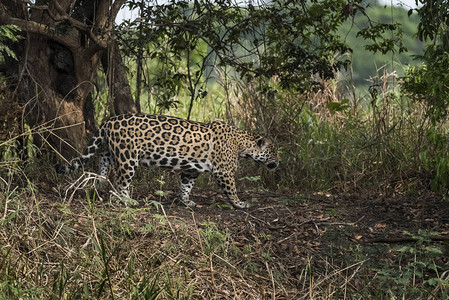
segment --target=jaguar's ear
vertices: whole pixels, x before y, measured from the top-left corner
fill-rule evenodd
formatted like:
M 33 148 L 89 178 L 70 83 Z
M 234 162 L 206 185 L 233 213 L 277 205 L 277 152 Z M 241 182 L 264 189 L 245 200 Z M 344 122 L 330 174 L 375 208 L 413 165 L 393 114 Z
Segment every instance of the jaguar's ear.
M 255 138 L 258 140 L 256 141 L 258 146 L 261 147 L 264 145 L 265 145 L 265 139 L 263 137 L 259 136 Z

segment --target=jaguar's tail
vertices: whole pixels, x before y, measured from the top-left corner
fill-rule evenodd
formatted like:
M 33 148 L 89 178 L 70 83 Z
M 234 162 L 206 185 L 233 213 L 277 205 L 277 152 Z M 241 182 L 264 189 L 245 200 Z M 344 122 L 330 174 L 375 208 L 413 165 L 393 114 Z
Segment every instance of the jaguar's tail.
M 80 157 L 75 158 L 70 161 L 70 165 L 66 165 L 56 164 L 55 167 L 57 174 L 64 174 L 73 172 L 87 164 L 91 157 L 95 155 L 95 153 L 103 142 L 105 137 L 105 130 L 102 125 L 95 133 L 88 145 L 88 146 Z

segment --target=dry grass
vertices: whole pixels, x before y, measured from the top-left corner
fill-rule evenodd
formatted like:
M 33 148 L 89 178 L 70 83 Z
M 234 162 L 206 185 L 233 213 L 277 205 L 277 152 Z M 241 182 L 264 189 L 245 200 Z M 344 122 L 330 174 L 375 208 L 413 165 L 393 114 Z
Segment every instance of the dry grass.
M 96 298 L 103 299 L 216 299 L 331 299 L 353 283 L 365 261 L 343 268 L 337 267 L 324 258 L 315 258 L 306 246 L 302 251 L 311 253 L 299 261 L 291 261 L 288 257 L 278 260 L 269 255 L 277 250 L 268 237 L 254 231 L 255 243 L 247 242 L 231 227 L 217 223 L 209 217 L 169 203 L 160 204 L 151 200 L 143 200 L 143 206 L 136 208 L 127 208 L 112 200 L 101 201 L 87 193 L 81 199 L 79 193 L 69 201 L 55 195 L 17 188 L 4 190 L 0 199 L 0 296 L 9 298 L 46 299 Z M 326 266 L 319 271 L 314 268 L 318 261 Z M 297 272 L 288 271 L 288 264 L 294 265 Z M 288 242 L 291 236 L 283 237 L 283 243 Z M 247 214 L 256 221 L 257 217 Z
M 197 298 L 208 299 L 239 298 L 256 299 L 262 294 L 274 294 L 272 276 L 244 276 L 237 266 L 240 262 L 228 260 L 227 253 L 233 241 L 227 240 L 219 241 L 219 251 L 213 248 L 208 251 L 204 249 L 209 237 L 205 237 L 192 212 L 191 218 L 186 220 L 165 214 L 150 204 L 148 208 L 134 209 L 115 208 L 112 204 L 97 203 L 95 199 L 71 204 L 48 200 L 50 195 L 34 197 L 26 193 L 13 192 L 12 198 L 3 198 L 0 238 L 1 249 L 0 270 L 1 285 L 0 294 L 5 296 L 35 298 L 97 297 L 101 299 L 138 297 L 149 293 L 155 296 L 159 293 L 163 299 Z M 278 296 L 287 292 L 280 288 Z M 152 282 L 156 284 L 151 291 Z
M 245 211 L 236 211 L 216 204 L 210 207 L 211 199 L 221 198 L 218 194 L 204 191 L 194 195 L 200 205 L 197 209 L 191 210 L 173 203 L 173 196 L 141 198 L 138 206 L 128 207 L 107 195 L 102 199 L 86 186 L 96 179 L 88 173 L 79 178 L 62 177 L 68 181 L 47 179 L 29 186 L 13 186 L 5 176 L 1 181 L 0 206 L 0 298 L 15 299 L 281 299 L 363 299 L 378 293 L 386 297 L 396 295 L 389 289 L 384 293 L 383 285 L 392 288 L 397 286 L 394 253 L 401 253 L 386 247 L 384 257 L 368 255 L 362 246 L 348 241 L 349 233 L 373 226 L 376 221 L 370 220 L 363 224 L 353 218 L 362 212 L 353 213 L 353 200 L 348 201 L 348 209 L 344 211 L 332 196 L 322 195 L 317 199 L 297 200 L 296 195 L 241 191 L 242 198 L 259 198 L 255 207 Z M 417 272 L 414 279 L 405 284 L 404 290 L 413 290 L 417 299 L 429 293 L 423 282 L 423 278 Z M 402 256 L 398 270 L 405 275 L 407 270 L 414 270 L 413 260 L 428 263 L 427 254 L 421 251 L 409 262 Z M 436 298 L 446 295 L 448 271 L 442 270 L 438 278 L 442 283 L 429 287 Z M 171 190 L 164 185 L 163 189 L 170 196 Z M 443 217 L 434 224 L 445 224 Z M 423 219 L 436 217 L 431 215 Z

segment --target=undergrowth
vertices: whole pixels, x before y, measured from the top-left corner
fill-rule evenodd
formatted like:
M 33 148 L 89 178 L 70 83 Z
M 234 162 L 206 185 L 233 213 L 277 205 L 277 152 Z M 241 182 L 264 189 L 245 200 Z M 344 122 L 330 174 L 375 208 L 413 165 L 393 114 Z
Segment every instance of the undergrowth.
M 239 103 L 237 113 L 246 128 L 255 128 L 274 138 L 279 146 L 282 163 L 277 175 L 282 178 L 276 182 L 278 187 L 298 188 L 302 193 L 314 191 L 357 192 L 365 189 L 400 190 L 406 192 L 417 184 L 426 189 L 430 188 L 428 182 L 432 181 L 432 189 L 443 193 L 447 192 L 447 182 L 449 167 L 446 151 L 448 144 L 446 136 L 447 124 L 442 122 L 436 126 L 427 117 L 425 104 L 414 102 L 400 93 L 399 88 L 391 83 L 395 75 L 384 73 L 381 77 L 373 79 L 372 86 L 365 97 L 357 97 L 355 93 L 343 97 L 340 85 L 335 82 L 323 82 L 321 87 L 315 91 L 302 94 L 285 93 L 277 89 L 276 82 L 257 82 L 236 87 Z M 268 182 L 272 181 L 267 172 L 263 178 Z

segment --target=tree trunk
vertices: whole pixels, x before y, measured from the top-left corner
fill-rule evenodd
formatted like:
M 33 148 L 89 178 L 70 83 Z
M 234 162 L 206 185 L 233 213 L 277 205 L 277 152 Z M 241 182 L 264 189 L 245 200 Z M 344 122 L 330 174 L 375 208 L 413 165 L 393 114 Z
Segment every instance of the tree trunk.
M 0 6 L 0 24 L 14 24 L 21 28 L 25 37 L 21 51 L 16 51 L 20 61 L 8 60 L 7 70 L 14 70 L 15 76 L 10 77 L 15 83 L 15 91 L 23 107 L 25 121 L 36 131 L 32 138 L 38 146 L 47 144 L 66 158 L 78 155 L 78 150 L 84 146 L 86 139 L 95 129 L 94 108 L 91 92 L 96 80 L 97 72 L 102 55 L 112 41 L 111 30 L 117 13 L 125 1 L 99 0 L 86 1 L 66 0 L 58 0 L 50 1 L 38 0 L 34 3 L 18 0 L 3 0 Z M 127 111 L 133 111 L 128 107 L 134 105 L 130 92 L 120 98 L 120 103 Z M 129 85 L 127 80 L 120 86 L 120 90 L 127 90 L 122 85 Z M 110 80 L 114 87 L 119 83 Z
M 76 155 L 76 149 L 82 147 L 86 136 L 94 131 L 94 116 L 92 99 L 90 95 L 98 66 L 100 53 L 86 57 L 82 51 L 73 53 L 64 46 L 39 35 L 29 35 L 28 58 L 26 65 L 28 73 L 27 77 L 26 94 L 33 95 L 24 105 L 25 116 L 28 123 L 35 125 L 46 124 L 47 129 L 40 134 L 35 135 L 38 143 L 47 143 L 57 149 L 64 157 Z
M 104 72 L 106 75 L 109 87 L 109 98 L 110 108 L 109 108 L 111 115 L 140 112 L 140 110 L 133 101 L 128 100 L 131 98 L 131 88 L 128 81 L 126 69 L 122 57 L 121 57 L 117 43 L 114 41 L 109 44 L 108 51 L 103 54 L 102 59 L 102 64 Z

